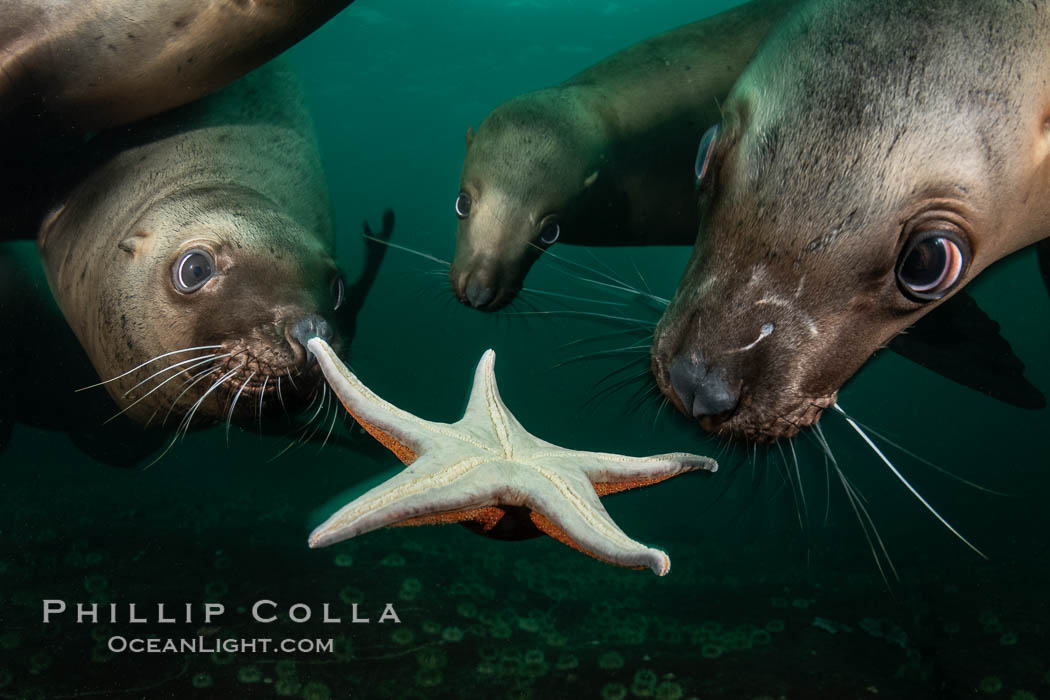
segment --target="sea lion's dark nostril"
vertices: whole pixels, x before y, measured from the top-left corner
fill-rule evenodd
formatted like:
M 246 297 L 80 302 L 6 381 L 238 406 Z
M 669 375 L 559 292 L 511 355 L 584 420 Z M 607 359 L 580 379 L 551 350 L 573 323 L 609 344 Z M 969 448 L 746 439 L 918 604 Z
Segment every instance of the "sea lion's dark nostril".
M 670 371 L 671 383 L 685 410 L 695 419 L 727 413 L 735 409 L 739 401 L 739 392 L 730 385 L 726 371 L 722 368 L 711 368 L 701 361 L 693 362 L 683 357 L 678 357 L 673 361 Z
M 311 362 L 314 358 L 307 345 L 308 341 L 314 337 L 319 337 L 327 342 L 331 341 L 333 334 L 331 325 L 323 318 L 316 314 L 310 314 L 297 321 L 291 331 L 291 335 L 299 342 L 306 352 L 307 362 Z
M 491 287 L 484 287 L 475 280 L 471 279 L 466 286 L 466 293 L 467 301 L 475 308 L 481 308 L 489 304 L 494 298 L 496 294 L 495 289 Z

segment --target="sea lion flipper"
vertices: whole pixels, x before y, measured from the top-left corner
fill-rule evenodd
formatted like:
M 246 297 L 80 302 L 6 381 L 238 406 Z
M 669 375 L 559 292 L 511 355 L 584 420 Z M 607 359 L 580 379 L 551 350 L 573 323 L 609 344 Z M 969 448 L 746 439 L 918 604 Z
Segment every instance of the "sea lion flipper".
M 1036 245 L 1038 262 L 1042 278 L 1047 291 L 1050 295 L 1050 238 L 1046 238 Z
M 365 249 L 365 258 L 360 276 L 347 290 L 344 304 L 340 309 L 340 319 L 347 343 L 352 342 L 356 329 L 356 318 L 365 301 L 370 290 L 374 283 L 388 248 L 387 243 L 393 235 L 395 216 L 392 210 L 388 209 L 383 212 L 382 229 L 378 232 L 373 232 L 367 221 L 363 222 Z
M 166 436 L 159 430 L 144 431 L 127 420 L 119 420 L 103 426 L 91 424 L 80 430 L 70 432 L 69 437 L 79 450 L 98 462 L 114 467 L 133 470 L 143 464 L 144 460 L 163 446 Z
M 999 324 L 988 316 L 963 289 L 891 341 L 888 347 L 899 354 L 946 378 L 1001 401 L 1022 408 L 1037 410 L 1046 407 L 1046 397 L 1024 377 L 1025 364 L 1014 354 L 1008 341 L 1001 336 Z

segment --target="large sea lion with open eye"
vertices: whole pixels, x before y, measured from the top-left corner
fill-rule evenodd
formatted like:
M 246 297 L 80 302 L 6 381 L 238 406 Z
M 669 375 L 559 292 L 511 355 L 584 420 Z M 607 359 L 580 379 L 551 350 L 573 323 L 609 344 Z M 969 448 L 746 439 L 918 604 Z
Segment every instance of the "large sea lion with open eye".
M 100 135 L 91 143 L 93 168 L 61 200 L 39 230 L 38 243 L 52 291 L 101 378 L 121 377 L 105 386 L 128 417 L 146 424 L 189 414 L 201 424 L 227 418 L 252 420 L 279 400 L 290 411 L 307 401 L 323 381 L 304 346 L 315 335 L 338 342 L 333 315 L 343 302 L 345 286 L 335 262 L 333 233 L 327 189 L 309 115 L 291 72 L 270 63 L 213 96 L 128 127 Z
M 701 223 L 697 245 L 676 294 L 659 325 L 652 352 L 654 377 L 666 396 L 703 427 L 726 435 L 761 440 L 788 437 L 816 421 L 846 380 L 877 350 L 902 330 L 948 300 L 992 262 L 1050 235 L 1050 2 L 965 2 L 961 0 L 812 0 L 795 10 L 769 34 L 724 104 L 722 122 L 703 140 L 699 157 Z

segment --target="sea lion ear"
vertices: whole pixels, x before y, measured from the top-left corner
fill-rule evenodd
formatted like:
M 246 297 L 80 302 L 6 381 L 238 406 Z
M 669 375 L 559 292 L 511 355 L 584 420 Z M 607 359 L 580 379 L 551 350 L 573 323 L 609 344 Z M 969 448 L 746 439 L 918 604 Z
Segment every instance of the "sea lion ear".
M 598 169 L 586 177 L 583 183 L 583 188 L 587 188 L 594 184 L 594 182 L 598 179 L 599 173 Z
M 474 129 L 472 125 L 467 127 L 465 137 L 466 147 L 469 149 L 472 143 L 473 138 L 474 134 Z
M 48 241 L 49 234 L 53 229 L 55 224 L 65 209 L 66 204 L 64 202 L 48 213 L 41 225 L 37 235 L 37 242 L 38 248 L 42 251 L 46 248 Z
M 139 229 L 131 236 L 120 241 L 117 245 L 119 249 L 134 256 L 138 253 L 143 241 L 150 236 L 149 232 Z

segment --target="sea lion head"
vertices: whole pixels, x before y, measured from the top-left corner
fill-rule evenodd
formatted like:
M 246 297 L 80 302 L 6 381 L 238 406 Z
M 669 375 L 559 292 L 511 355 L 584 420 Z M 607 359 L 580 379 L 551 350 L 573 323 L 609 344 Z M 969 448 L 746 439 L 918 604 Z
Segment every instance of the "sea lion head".
M 701 222 L 697 245 L 675 296 L 658 325 L 652 352 L 652 369 L 659 387 L 681 411 L 705 428 L 728 436 L 767 441 L 789 436 L 816 422 L 844 384 L 878 348 L 962 287 L 991 262 L 1043 236 L 1048 224 L 1049 95 L 1042 82 L 1046 61 L 1033 68 L 1018 47 L 1043 42 L 1022 8 L 1004 4 L 973 11 L 996 16 L 959 18 L 957 3 L 873 3 L 851 1 L 810 4 L 772 34 L 726 100 L 722 122 L 705 136 L 696 160 Z
M 544 90 L 515 98 L 497 108 L 481 123 L 476 134 L 467 130 L 467 150 L 454 209 L 459 217 L 455 257 L 450 270 L 450 283 L 458 300 L 482 311 L 495 311 L 510 303 L 521 289 L 527 272 L 543 251 L 560 239 L 564 229 L 571 231 L 585 193 L 598 177 L 594 154 L 596 126 L 586 110 L 577 109 L 566 90 Z
M 279 401 L 290 412 L 309 401 L 323 380 L 305 345 L 314 334 L 339 344 L 331 316 L 342 300 L 343 281 L 332 255 L 331 241 L 298 223 L 260 193 L 229 183 L 186 187 L 150 203 L 120 235 L 78 236 L 62 232 L 64 218 L 76 222 L 76 211 L 61 211 L 40 238 L 53 288 L 101 378 L 122 377 L 105 385 L 118 405 L 138 422 L 155 425 L 193 412 L 195 424 L 228 419 L 253 421 Z

